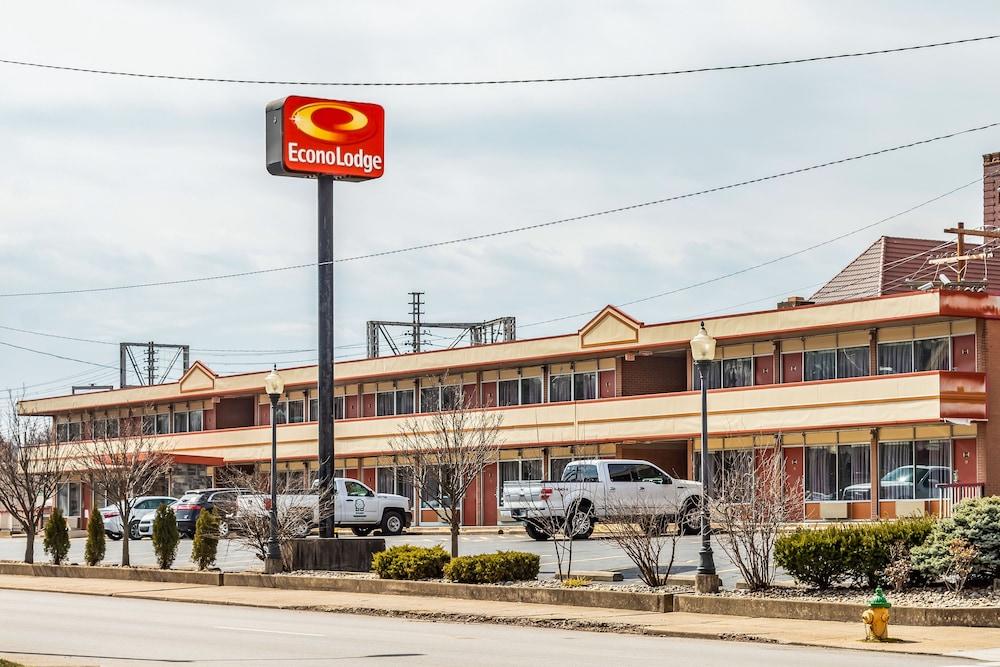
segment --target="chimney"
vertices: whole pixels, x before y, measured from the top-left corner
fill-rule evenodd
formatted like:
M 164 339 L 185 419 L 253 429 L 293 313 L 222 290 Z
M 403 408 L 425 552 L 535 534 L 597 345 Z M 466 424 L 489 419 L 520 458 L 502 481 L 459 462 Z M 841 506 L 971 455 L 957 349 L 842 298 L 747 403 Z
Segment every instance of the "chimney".
M 983 223 L 985 227 L 995 227 L 1000 226 L 1000 192 L 1000 152 L 983 155 L 984 181 L 984 190 Z
M 777 304 L 777 309 L 786 309 L 810 305 L 813 305 L 815 302 L 807 300 L 800 296 L 789 296 L 787 299 Z

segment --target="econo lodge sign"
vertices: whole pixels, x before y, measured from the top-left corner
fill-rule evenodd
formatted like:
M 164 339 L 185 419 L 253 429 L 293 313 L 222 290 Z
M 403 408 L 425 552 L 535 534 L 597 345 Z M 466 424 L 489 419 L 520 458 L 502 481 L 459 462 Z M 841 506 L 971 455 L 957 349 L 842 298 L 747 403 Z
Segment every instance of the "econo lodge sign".
M 384 109 L 377 104 L 331 100 L 297 96 L 290 96 L 268 104 L 266 112 L 266 142 L 267 170 L 274 175 L 307 177 L 330 176 L 342 180 L 358 181 L 382 177 L 384 170 Z

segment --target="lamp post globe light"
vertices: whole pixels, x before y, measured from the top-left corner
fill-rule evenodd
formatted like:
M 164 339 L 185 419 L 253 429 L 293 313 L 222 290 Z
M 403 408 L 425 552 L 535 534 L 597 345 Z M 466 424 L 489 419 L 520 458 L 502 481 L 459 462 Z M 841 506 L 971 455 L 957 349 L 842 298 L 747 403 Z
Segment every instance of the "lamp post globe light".
M 703 488 L 701 502 L 701 539 L 702 543 L 699 555 L 698 575 L 709 575 L 717 588 L 716 571 L 710 537 L 710 523 L 708 499 L 712 491 L 712 468 L 708 450 L 707 393 L 707 376 L 716 353 L 716 340 L 706 332 L 704 322 L 701 322 L 700 329 L 691 341 L 692 357 L 696 365 L 701 385 L 701 416 L 700 469 Z
M 270 415 L 271 433 L 270 491 L 271 495 L 269 518 L 269 537 L 267 545 L 267 558 L 265 564 L 265 573 L 274 573 L 282 571 L 281 558 L 277 532 L 277 473 L 276 469 L 277 459 L 277 404 L 284 391 L 284 381 L 278 373 L 275 365 L 271 372 L 265 377 L 265 391 L 270 399 L 271 409 Z

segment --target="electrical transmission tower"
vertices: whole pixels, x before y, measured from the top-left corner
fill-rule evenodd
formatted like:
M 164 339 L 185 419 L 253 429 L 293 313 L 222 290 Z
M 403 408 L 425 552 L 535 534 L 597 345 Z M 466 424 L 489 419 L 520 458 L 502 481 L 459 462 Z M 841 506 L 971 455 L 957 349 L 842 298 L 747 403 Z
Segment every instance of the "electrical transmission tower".
M 134 343 L 124 342 L 120 344 L 120 387 L 151 385 L 159 384 L 176 379 L 170 375 L 177 367 L 178 361 L 182 362 L 178 373 L 174 375 L 178 377 L 189 369 L 190 345 L 159 344 L 151 341 L 147 343 Z M 160 351 L 166 351 L 170 361 L 161 365 Z M 132 377 L 136 382 L 129 382 Z
M 369 359 L 381 356 L 383 342 L 387 346 L 391 355 L 400 355 L 400 347 L 394 339 L 393 330 L 402 329 L 406 340 L 403 347 L 412 352 L 419 352 L 434 346 L 452 349 L 464 341 L 473 346 L 516 340 L 516 318 L 510 316 L 475 322 L 423 322 L 424 309 L 423 292 L 411 292 L 410 309 L 411 321 L 396 321 L 376 320 L 367 322 L 367 350 Z M 447 345 L 437 345 L 428 342 L 426 338 L 435 338 L 450 341 Z M 451 331 L 446 335 L 435 335 L 430 331 L 435 329 Z M 452 332 L 458 330 L 457 336 Z

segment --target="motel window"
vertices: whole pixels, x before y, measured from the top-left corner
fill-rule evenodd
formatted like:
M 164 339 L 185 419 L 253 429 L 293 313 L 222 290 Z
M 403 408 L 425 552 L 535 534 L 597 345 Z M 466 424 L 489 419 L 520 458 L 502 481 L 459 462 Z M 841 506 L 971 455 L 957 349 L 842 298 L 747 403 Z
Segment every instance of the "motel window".
M 753 449 L 728 449 L 711 451 L 709 455 L 712 468 L 712 477 L 715 493 L 721 496 L 746 486 L 743 482 L 751 479 L 753 474 Z M 701 462 L 700 451 L 695 450 L 694 455 L 694 476 L 696 481 L 701 481 Z
M 93 439 L 115 438 L 119 437 L 119 423 L 117 418 L 104 419 L 94 420 L 92 424 L 93 434 Z
M 283 401 L 280 401 L 274 405 L 272 412 L 275 425 L 276 424 L 283 424 L 287 423 L 287 402 Z
M 841 348 L 837 350 L 837 377 L 842 378 L 848 378 L 868 376 L 869 370 L 870 348 L 866 346 L 857 346 L 859 347 Z
M 804 359 L 803 363 L 804 369 L 804 379 L 807 381 L 833 379 L 837 378 L 836 367 L 837 354 L 835 349 L 824 350 L 806 351 L 804 354 Z
M 304 400 L 289 400 L 287 407 L 287 417 L 288 423 L 300 423 L 305 421 L 305 404 Z
M 344 398 L 341 396 L 335 396 L 333 400 L 333 404 L 334 420 L 344 419 Z M 308 421 L 318 421 L 319 411 L 319 398 L 310 398 L 308 404 Z
M 550 458 L 549 463 L 549 472 L 548 479 L 555 480 L 562 480 L 563 472 L 568 464 L 574 459 L 571 458 Z
M 542 403 L 542 377 L 523 377 L 514 379 L 497 381 L 497 404 L 501 407 Z
M 723 384 L 722 361 L 712 361 L 707 364 L 704 378 L 706 389 L 715 389 L 722 388 Z M 693 377 L 693 390 L 700 390 L 702 378 L 697 364 L 695 364 L 693 370 L 692 379 Z
M 82 439 L 83 435 L 83 426 L 82 422 L 70 422 L 57 425 L 56 429 L 57 441 L 77 441 Z
M 420 395 L 421 402 L 420 407 L 420 411 L 425 413 L 430 412 L 455 410 L 463 405 L 463 390 L 462 386 L 456 384 L 421 388 Z
M 171 421 L 171 415 L 168 413 L 160 413 L 155 416 L 155 431 L 157 435 L 164 435 L 170 433 Z
M 183 412 L 174 412 L 173 429 L 174 433 L 196 432 L 204 430 L 203 415 L 203 410 L 194 410 Z
M 414 501 L 414 489 L 412 481 L 412 471 L 409 467 L 403 466 L 391 466 L 389 467 L 380 467 L 376 469 L 376 491 L 380 493 L 385 493 L 401 495 L 409 499 L 412 505 Z
M 947 337 L 935 338 L 878 344 L 878 352 L 879 374 L 891 374 L 938 370 L 947 370 L 951 368 L 951 339 Z
M 414 391 L 410 389 L 405 390 L 398 390 L 379 392 L 376 397 L 376 416 L 387 416 L 408 414 L 412 414 L 414 410 L 413 401 Z
M 597 371 L 592 371 L 576 373 L 556 375 L 550 376 L 550 387 L 549 402 L 558 402 L 588 400 L 597 398 Z
M 66 516 L 81 516 L 82 501 L 81 490 L 81 484 L 77 482 L 63 483 L 59 487 L 57 497 L 57 504 Z
M 141 427 L 143 435 L 151 435 L 155 434 L 155 417 L 152 415 L 143 415 L 141 421 Z
M 883 442 L 879 444 L 880 498 L 885 500 L 908 499 L 926 499 L 938 497 L 937 485 L 951 482 L 952 473 L 951 462 L 951 440 L 932 440 L 928 441 Z
M 870 497 L 870 446 L 866 444 L 814 447 L 806 447 L 804 456 L 805 472 L 805 501 L 810 502 L 833 501 L 867 501 Z
M 503 487 L 505 482 L 530 481 L 540 481 L 543 477 L 543 467 L 541 459 L 525 459 L 519 460 L 500 461 L 499 465 L 498 493 L 497 496 L 500 507 L 503 506 Z
M 722 377 L 723 387 L 737 387 L 752 386 L 754 382 L 753 363 L 752 358 L 746 358 L 726 359 L 722 361 Z

